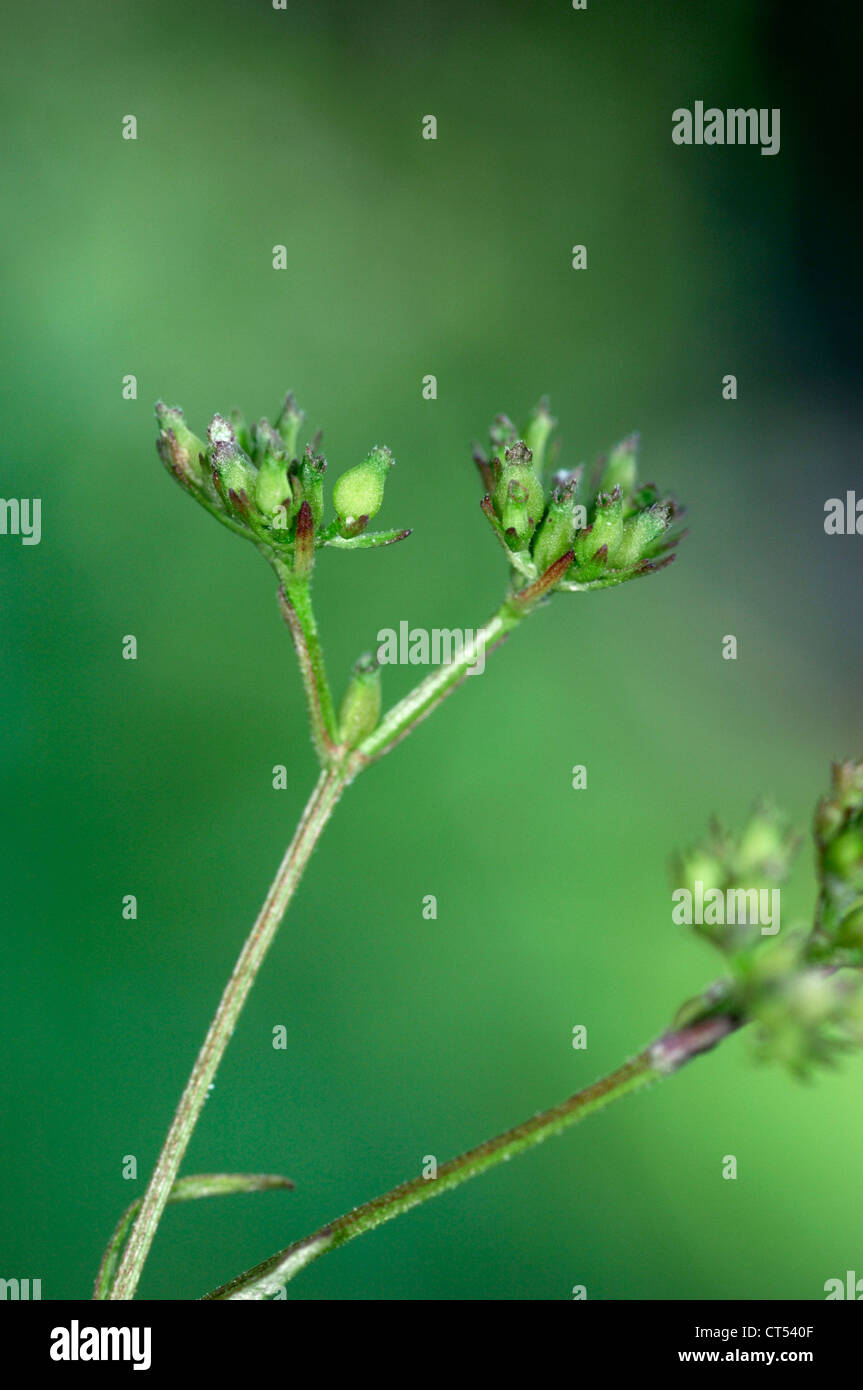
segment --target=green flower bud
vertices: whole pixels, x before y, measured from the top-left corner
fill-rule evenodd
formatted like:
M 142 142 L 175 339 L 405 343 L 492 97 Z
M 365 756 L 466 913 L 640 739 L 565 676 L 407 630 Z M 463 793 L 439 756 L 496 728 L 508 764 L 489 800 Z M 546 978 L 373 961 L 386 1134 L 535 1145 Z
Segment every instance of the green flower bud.
M 610 493 L 600 492 L 597 497 L 593 522 L 593 542 L 606 547 L 610 564 L 614 563 L 617 550 L 623 534 L 623 508 L 621 491 L 618 486 Z
M 211 419 L 207 433 L 210 446 L 214 447 L 219 444 L 229 446 L 233 449 L 237 449 L 237 442 L 232 425 L 221 415 L 217 413 Z
M 674 865 L 673 872 L 676 887 L 685 888 L 694 893 L 696 883 L 700 882 L 705 892 L 715 889 L 724 890 L 729 881 L 726 868 L 720 857 L 707 846 L 697 846 L 677 858 Z
M 605 461 L 599 480 L 599 489 L 605 492 L 611 492 L 619 485 L 623 498 L 629 498 L 634 491 L 637 473 L 637 453 L 639 438 L 638 433 L 633 433 L 612 449 Z
M 179 407 L 169 408 L 160 401 L 154 409 L 160 426 L 160 434 L 157 446 L 161 458 L 166 467 L 184 487 L 190 490 L 202 490 L 212 494 L 209 471 L 206 461 L 207 445 L 190 431 L 186 424 L 183 411 Z
M 545 505 L 543 489 L 531 465 L 533 456 L 523 441 L 517 441 L 505 450 L 503 466 L 499 470 L 494 496 L 494 506 L 504 531 L 514 533 L 518 547 L 526 545 L 543 513 Z
M 668 528 L 669 524 L 670 510 L 666 504 L 658 503 L 628 519 L 624 524 L 622 538 L 618 547 L 615 561 L 617 568 L 626 569 L 634 567 L 643 559 L 647 558 L 652 547 Z
M 528 506 L 528 487 L 516 477 L 510 477 L 505 484 L 506 490 L 501 509 L 501 523 L 507 537 L 514 536 L 520 549 L 532 535 L 533 525 Z
M 756 1037 L 762 1058 L 783 1063 L 799 1076 L 806 1076 L 815 1065 L 832 1063 L 836 1054 L 859 1041 L 860 1023 L 860 998 L 858 985 L 816 969 L 798 970 L 748 1001 L 756 1026 Z
M 509 416 L 497 415 L 490 431 L 491 451 L 488 457 L 476 447 L 473 454 L 487 494 L 480 504 L 518 577 L 517 602 L 533 604 L 552 589 L 577 591 L 610 587 L 667 566 L 681 537 L 674 526 L 681 512 L 672 498 L 663 498 L 653 483 L 638 487 L 636 462 L 638 435 L 634 434 L 622 441 L 595 468 L 590 496 L 583 505 L 572 505 L 571 523 L 560 497 L 552 496 L 547 505 L 541 481 L 551 454 L 550 443 L 555 422 L 544 397 L 529 419 L 523 439 L 519 440 Z M 555 488 L 575 482 L 584 470 L 582 465 L 573 473 L 555 473 L 552 482 Z M 575 553 L 575 565 L 564 559 L 571 548 Z M 526 554 L 535 531 L 531 556 Z
M 270 524 L 272 530 L 286 532 L 290 521 L 298 509 L 300 500 L 291 484 L 288 462 L 281 437 L 264 417 L 255 425 L 253 433 L 258 464 L 258 473 L 255 485 L 255 503 L 260 513 Z
M 215 414 L 208 429 L 209 446 L 208 457 L 217 493 L 228 510 L 247 518 L 250 511 L 250 500 L 255 493 L 256 471 L 251 460 L 242 450 L 237 441 L 232 427 L 224 417 Z
M 250 495 L 254 487 L 254 479 L 251 472 L 239 457 L 233 454 L 226 444 L 217 444 L 210 452 L 210 458 L 216 490 L 224 505 L 231 511 L 247 516 L 250 510 Z
M 575 554 L 579 566 L 587 566 L 598 559 L 600 551 L 604 557 L 603 564 L 614 564 L 624 530 L 621 493 L 618 487 L 612 494 L 600 493 L 597 498 L 593 523 L 578 533 L 575 539 Z
M 790 834 L 784 822 L 773 808 L 763 804 L 752 815 L 744 828 L 733 855 L 733 873 L 735 880 L 743 884 L 766 880 L 781 881 L 787 877 L 797 845 L 796 837 Z
M 306 416 L 297 405 L 293 392 L 289 392 L 286 396 L 279 416 L 276 422 L 276 427 L 284 444 L 287 459 L 290 461 L 298 457 L 298 448 L 297 443 L 300 428 Z
M 537 534 L 533 549 L 533 558 L 539 574 L 545 573 L 549 566 L 559 559 L 572 547 L 574 531 L 573 500 L 576 488 L 575 481 L 554 488 L 547 513 Z
M 261 462 L 268 455 L 284 460 L 286 464 L 290 462 L 282 438 L 265 416 L 253 424 L 251 431 L 251 447 L 248 451 L 259 466 Z
M 772 808 L 763 805 L 751 815 L 739 837 L 735 837 L 724 831 L 716 821 L 712 822 L 709 834 L 701 843 L 674 858 L 673 869 L 676 885 L 694 891 L 696 882 L 701 881 L 704 890 L 736 888 L 749 889 L 783 881 L 788 875 L 798 839 L 789 833 L 784 823 Z
M 379 666 L 375 657 L 367 654 L 360 658 L 354 667 L 353 674 L 340 708 L 339 721 L 339 740 L 349 748 L 354 748 L 376 728 L 381 712 L 381 683 Z
M 298 508 L 299 502 L 294 500 L 287 464 L 284 458 L 268 452 L 261 461 L 255 485 L 255 502 L 261 514 L 269 520 L 275 519 L 284 529 Z
M 603 577 L 607 569 L 608 561 L 608 552 L 605 546 L 596 546 L 592 540 L 593 526 L 588 526 L 576 533 L 574 547 L 576 558 L 578 582 L 585 582 Z
M 556 423 L 549 411 L 548 399 L 544 396 L 532 413 L 524 433 L 524 441 L 532 453 L 533 468 L 537 474 L 541 476 L 546 460 L 546 449 Z
M 323 478 L 327 468 L 326 459 L 321 455 L 315 455 L 310 445 L 308 445 L 300 467 L 299 475 L 303 498 L 308 501 L 315 526 L 319 526 L 323 516 L 324 507 L 323 490 Z
M 786 998 L 790 1011 L 799 1023 L 805 1025 L 816 1025 L 835 1016 L 839 1009 L 842 996 L 836 991 L 836 982 L 819 971 L 810 970 L 800 973 L 793 981 L 789 982 Z
M 361 463 L 340 476 L 333 488 L 333 502 L 341 529 L 352 527 L 364 515 L 370 519 L 380 510 L 383 500 L 386 477 L 394 462 L 389 449 L 384 446 L 376 446 Z

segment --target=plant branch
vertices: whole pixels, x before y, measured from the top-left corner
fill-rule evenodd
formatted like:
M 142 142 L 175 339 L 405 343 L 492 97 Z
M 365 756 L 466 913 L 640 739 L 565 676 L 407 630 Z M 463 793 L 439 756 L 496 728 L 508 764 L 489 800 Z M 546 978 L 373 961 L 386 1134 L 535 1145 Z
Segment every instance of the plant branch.
M 376 728 L 360 745 L 358 751 L 366 761 L 374 761 L 385 755 L 439 705 L 461 682 L 477 661 L 507 636 L 523 618 L 524 614 L 515 610 L 507 599 L 493 617 L 465 643 L 459 656 L 455 661 L 436 668 L 407 695 L 386 713 Z
M 169 1204 L 208 1197 L 281 1189 L 293 1189 L 294 1183 L 282 1175 L 258 1174 L 200 1174 L 177 1179 L 166 1199 Z M 108 1298 L 129 1227 L 141 1206 L 143 1198 L 139 1197 L 133 1201 L 120 1218 L 105 1253 L 96 1278 L 93 1295 L 93 1300 L 104 1300 Z
M 338 744 L 335 713 L 313 611 L 308 580 L 291 575 L 278 564 L 280 605 L 294 641 L 306 691 L 315 745 L 322 764 L 321 775 L 256 921 L 235 966 L 185 1088 L 124 1251 L 116 1277 L 106 1297 L 118 1301 L 133 1298 L 147 1256 L 208 1093 L 246 999 L 314 847 L 343 790 L 368 763 L 385 755 L 442 701 L 486 652 L 506 637 L 530 609 L 507 601 L 463 648 L 456 661 L 436 669 L 386 715 L 375 731 L 351 753 Z
M 526 1121 L 439 1167 L 436 1178 L 417 1177 L 362 1205 L 278 1253 L 205 1296 L 205 1300 L 262 1300 L 278 1292 L 295 1274 L 323 1254 L 442 1193 L 453 1188 L 566 1129 L 619 1098 L 676 1071 L 687 1062 L 707 1051 L 740 1026 L 742 1020 L 729 1015 L 705 1018 L 682 1029 L 668 1031 L 631 1060 L 562 1103 Z
M 303 417 L 290 393 L 278 419 L 278 434 L 264 420 L 250 432 L 216 414 L 209 424 L 207 445 L 186 427 L 181 410 L 158 405 L 160 457 L 178 481 L 227 527 L 252 540 L 278 575 L 280 608 L 290 630 L 300 666 L 321 775 L 224 992 L 177 1109 L 121 1257 L 119 1252 L 134 1209 L 126 1213 L 109 1247 L 97 1285 L 112 1300 L 132 1299 L 166 1203 L 180 1192 L 190 1196 L 192 1179 L 177 1181 L 177 1173 L 239 1015 L 320 834 L 344 789 L 365 766 L 386 754 L 453 691 L 470 671 L 482 671 L 485 654 L 501 641 L 556 587 L 562 587 L 576 560 L 571 548 L 539 572 L 538 554 L 549 559 L 582 528 L 569 506 L 577 474 L 571 476 L 566 494 L 554 492 L 548 504 L 538 475 L 553 420 L 541 401 L 521 441 L 510 439 L 515 430 L 500 416 L 493 427 L 494 464 L 475 454 L 487 490 L 482 506 L 513 567 L 528 584 L 511 595 L 450 663 L 434 670 L 386 714 L 376 728 L 359 742 L 378 710 L 377 687 L 368 719 L 336 716 L 311 600 L 310 579 L 316 546 L 362 549 L 403 540 L 408 531 L 368 533 L 363 528 L 380 507 L 384 478 L 393 461 L 387 448 L 378 448 L 337 481 L 333 494 L 338 520 L 321 532 L 323 459 L 315 454 L 317 435 L 307 447 L 303 463 L 296 458 L 297 433 Z M 517 1153 L 648 1080 L 672 1069 L 704 1047 L 703 1030 L 720 1026 L 715 1015 L 674 1034 L 677 1053 L 662 1050 L 667 1038 L 572 1099 L 444 1166 L 431 1184 L 419 1178 L 354 1212 L 264 1264 L 264 1282 L 282 1281 L 318 1254 Z M 595 498 L 595 508 L 617 506 L 620 537 L 613 555 L 607 538 L 595 550 L 584 587 L 605 587 L 642 571 L 631 566 L 663 552 L 658 542 L 675 513 L 672 503 L 638 505 L 623 527 L 621 486 Z M 211 1297 L 263 1297 L 254 1278 L 243 1276 Z M 286 490 L 297 509 L 290 534 L 275 535 L 276 502 L 283 508 Z M 626 574 L 606 569 L 621 551 L 630 567 Z M 627 477 L 634 489 L 635 476 L 627 461 Z
M 326 673 L 324 659 L 311 600 L 310 585 L 308 578 L 292 579 L 280 568 L 277 572 L 281 581 L 278 596 L 281 613 L 291 632 L 306 694 L 313 740 L 321 765 L 325 767 L 331 764 L 337 741 L 337 729 L 334 705 Z
M 212 1083 L 243 1006 L 313 850 L 343 790 L 357 769 L 350 759 L 341 766 L 323 770 L 257 918 L 233 970 L 185 1088 L 144 1197 L 109 1296 L 112 1301 L 133 1299 L 144 1263 L 188 1145 Z

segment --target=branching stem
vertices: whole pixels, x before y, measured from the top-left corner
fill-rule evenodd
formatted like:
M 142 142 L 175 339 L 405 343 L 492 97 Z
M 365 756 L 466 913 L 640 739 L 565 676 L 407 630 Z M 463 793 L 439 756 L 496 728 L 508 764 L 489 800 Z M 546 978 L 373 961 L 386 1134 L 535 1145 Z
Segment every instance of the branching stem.
M 417 1177 L 360 1206 L 205 1296 L 207 1300 L 262 1300 L 278 1292 L 291 1278 L 315 1259 L 395 1217 L 459 1185 L 564 1130 L 621 1097 L 678 1070 L 682 1065 L 708 1050 L 741 1025 L 738 1019 L 725 1016 L 710 1018 L 666 1034 L 618 1069 L 557 1105 L 438 1167 L 436 1178 Z
M 176 1111 L 139 1210 L 108 1297 L 113 1300 L 132 1299 L 163 1212 L 207 1096 L 246 999 L 317 842 L 345 788 L 364 767 L 386 754 L 459 684 L 480 655 L 503 639 L 525 615 L 507 602 L 467 644 L 453 663 L 437 668 L 385 716 L 375 731 L 353 752 L 338 743 L 337 722 L 312 605 L 308 579 L 292 577 L 279 567 L 281 609 L 293 637 L 306 692 L 314 741 L 322 767 L 320 777 L 223 994 Z

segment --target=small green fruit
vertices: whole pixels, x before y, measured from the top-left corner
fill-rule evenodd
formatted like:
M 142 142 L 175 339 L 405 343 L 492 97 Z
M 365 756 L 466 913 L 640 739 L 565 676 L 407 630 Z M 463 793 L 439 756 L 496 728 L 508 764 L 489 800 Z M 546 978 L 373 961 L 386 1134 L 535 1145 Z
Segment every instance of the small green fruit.
M 367 654 L 360 658 L 355 665 L 351 679 L 341 705 L 339 719 L 339 740 L 349 748 L 354 748 L 376 728 L 381 712 L 381 686 L 380 671 L 376 658 Z
M 380 510 L 383 500 L 386 477 L 394 462 L 390 450 L 383 446 L 376 446 L 362 462 L 342 475 L 335 483 L 333 491 L 333 502 L 341 527 L 350 526 L 364 515 L 371 519 Z

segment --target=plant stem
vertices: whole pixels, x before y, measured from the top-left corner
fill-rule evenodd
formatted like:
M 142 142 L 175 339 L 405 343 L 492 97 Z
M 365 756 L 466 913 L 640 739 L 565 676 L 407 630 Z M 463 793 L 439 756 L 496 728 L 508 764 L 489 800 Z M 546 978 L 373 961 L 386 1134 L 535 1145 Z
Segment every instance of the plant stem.
M 483 656 L 508 635 L 526 615 L 515 610 L 508 599 L 485 625 L 464 645 L 457 661 L 436 668 L 406 696 L 389 710 L 375 729 L 360 746 L 358 750 L 367 762 L 382 757 L 436 708 L 438 704 L 461 683 L 470 668 L 476 665 L 478 656 Z
M 228 1195 L 235 1192 L 266 1191 L 274 1188 L 291 1189 L 295 1184 L 285 1176 L 265 1174 L 224 1174 L 200 1174 L 176 1180 L 167 1199 L 168 1204 L 192 1199 Z M 106 1250 L 96 1278 L 93 1296 L 94 1301 L 109 1299 L 118 1261 L 122 1253 L 127 1232 L 141 1206 L 143 1198 L 139 1197 L 132 1202 L 121 1217 Z
M 741 1020 L 728 1016 L 707 1018 L 682 1029 L 669 1031 L 627 1063 L 560 1104 L 483 1143 L 464 1154 L 441 1165 L 435 1178 L 417 1177 L 360 1206 L 205 1296 L 205 1300 L 260 1300 L 279 1292 L 294 1275 L 321 1255 L 452 1188 L 533 1147 L 621 1097 L 667 1075 L 714 1046 L 741 1025 Z
M 306 695 L 313 740 L 322 767 L 332 762 L 337 740 L 337 722 L 311 599 L 309 578 L 292 579 L 282 566 L 275 570 L 280 578 L 279 601 L 282 614 L 291 632 Z
M 455 688 L 484 653 L 505 637 L 525 616 L 526 609 L 519 610 L 508 600 L 464 647 L 456 661 L 436 669 L 386 715 L 378 727 L 353 753 L 337 743 L 337 723 L 312 606 L 308 579 L 289 576 L 280 566 L 274 566 L 281 581 L 280 604 L 294 641 L 306 691 L 314 741 L 322 766 L 321 775 L 226 987 L 179 1104 L 124 1251 L 109 1299 L 132 1300 L 156 1231 L 208 1093 L 243 1006 L 311 854 L 344 788 L 368 763 L 386 754 Z
M 178 1106 L 123 1255 L 110 1295 L 111 1300 L 132 1300 L 146 1257 L 196 1124 L 239 1015 L 312 852 L 344 788 L 357 770 L 351 760 L 322 772 L 253 927 L 242 950 L 221 999 Z

